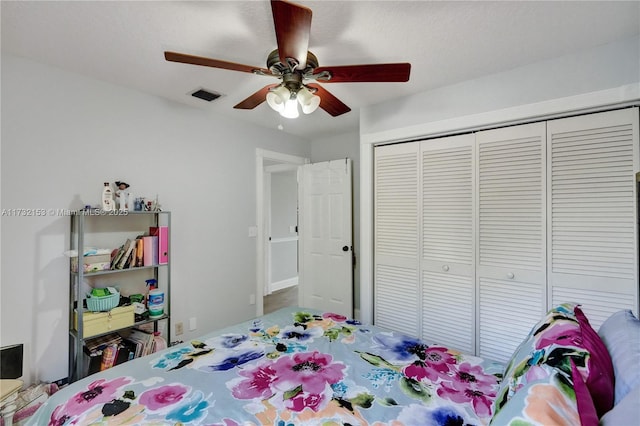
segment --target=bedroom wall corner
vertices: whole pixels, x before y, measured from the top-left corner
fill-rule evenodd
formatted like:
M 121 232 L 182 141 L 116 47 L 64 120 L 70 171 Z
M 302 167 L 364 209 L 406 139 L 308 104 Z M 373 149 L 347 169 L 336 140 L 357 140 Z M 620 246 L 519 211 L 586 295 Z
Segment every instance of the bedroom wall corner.
M 255 224 L 255 149 L 259 148 L 308 157 L 312 148 L 307 140 L 213 115 L 207 111 L 186 106 L 13 56 L 2 54 L 1 139 L 1 208 L 6 209 L 71 209 L 98 203 L 102 182 L 126 178 L 135 194 L 149 197 L 158 194 L 162 208 L 172 211 L 172 323 L 196 317 L 198 328 L 176 337 L 188 340 L 211 330 L 254 317 L 256 308 L 248 302 L 256 287 L 256 240 L 247 236 L 247 229 Z M 2 215 L 0 345 L 25 343 L 25 362 L 24 379 L 27 384 L 61 379 L 67 376 L 69 264 L 63 253 L 69 246 L 69 216 L 55 213 L 37 217 Z

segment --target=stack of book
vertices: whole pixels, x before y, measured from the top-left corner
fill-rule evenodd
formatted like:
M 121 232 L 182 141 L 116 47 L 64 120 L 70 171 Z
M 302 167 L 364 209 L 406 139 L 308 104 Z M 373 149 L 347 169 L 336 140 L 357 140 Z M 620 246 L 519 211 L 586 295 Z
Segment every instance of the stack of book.
M 163 226 L 157 227 L 150 227 L 148 234 L 138 236 L 134 239 L 128 239 L 117 249 L 112 251 L 110 269 L 114 270 L 121 269 L 126 269 L 135 267 L 150 266 L 168 263 L 168 227 Z
M 114 366 L 138 357 L 148 355 L 156 351 L 155 338 L 154 334 L 138 329 L 133 328 L 128 330 L 122 330 L 124 337 L 117 333 L 112 333 L 91 339 L 87 339 L 85 343 L 85 352 L 89 357 L 88 369 L 87 374 L 91 374 L 108 369 Z
M 102 371 L 127 360 L 128 359 L 118 359 L 120 348 L 123 344 L 123 338 L 117 333 L 111 333 L 91 339 L 87 339 L 85 342 L 85 352 L 89 357 L 89 365 L 88 374 L 92 374 L 98 371 Z
M 154 343 L 154 334 L 138 329 L 129 329 L 129 334 L 127 335 L 125 340 L 131 343 L 131 347 L 134 352 L 133 358 L 137 358 L 139 357 L 148 355 L 154 352 L 155 348 Z

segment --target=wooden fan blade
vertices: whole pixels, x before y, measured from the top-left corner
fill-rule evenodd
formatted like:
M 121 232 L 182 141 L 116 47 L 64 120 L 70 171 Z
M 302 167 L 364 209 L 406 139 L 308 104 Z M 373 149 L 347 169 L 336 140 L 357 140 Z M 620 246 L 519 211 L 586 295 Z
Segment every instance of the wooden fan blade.
M 165 51 L 165 59 L 169 61 L 197 65 L 243 72 L 253 73 L 257 70 L 268 75 L 272 75 L 268 69 L 235 63 L 214 59 L 169 51 Z
M 320 104 L 320 108 L 324 109 L 326 112 L 335 117 L 351 111 L 351 109 L 341 101 L 329 92 L 321 87 L 320 85 L 311 83 L 306 85 L 318 90 L 315 94 L 321 98 Z
M 286 58 L 293 58 L 297 60 L 299 64 L 298 69 L 303 69 L 306 67 L 312 12 L 310 8 L 280 0 L 272 0 L 271 5 L 280 61 L 286 65 Z
M 349 66 L 319 67 L 314 70 L 314 75 L 324 71 L 330 72 L 332 76 L 330 80 L 319 80 L 325 83 L 348 82 L 406 82 L 409 80 L 411 64 L 407 63 L 390 63 L 388 64 L 348 65 Z
M 271 88 L 279 85 L 277 84 L 272 84 L 264 87 L 233 107 L 236 109 L 252 109 L 256 107 L 262 103 L 266 100 L 266 95 Z

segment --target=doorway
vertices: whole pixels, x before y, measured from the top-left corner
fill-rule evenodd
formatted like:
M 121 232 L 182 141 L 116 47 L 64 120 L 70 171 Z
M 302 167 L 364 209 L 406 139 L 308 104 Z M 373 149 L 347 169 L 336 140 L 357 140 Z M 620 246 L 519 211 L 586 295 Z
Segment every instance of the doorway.
M 266 265 L 267 269 L 264 293 L 264 310 L 265 314 L 286 306 L 296 305 L 298 301 L 298 293 L 297 288 L 299 280 L 298 261 L 298 195 L 297 166 L 285 164 L 265 166 L 265 201 L 267 205 L 265 209 L 265 224 L 267 233 L 266 256 Z
M 298 304 L 297 284 L 298 280 L 297 193 L 297 166 L 309 163 L 309 159 L 265 150 L 256 149 L 257 236 L 257 277 L 256 300 L 256 316 L 265 314 L 265 305 L 271 310 L 286 306 Z

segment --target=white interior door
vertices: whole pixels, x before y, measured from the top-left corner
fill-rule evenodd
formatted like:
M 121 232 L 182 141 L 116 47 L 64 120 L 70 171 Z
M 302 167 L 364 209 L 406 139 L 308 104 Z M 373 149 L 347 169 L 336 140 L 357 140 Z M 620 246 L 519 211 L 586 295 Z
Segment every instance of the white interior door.
M 352 204 L 352 192 L 351 159 L 336 160 L 300 166 L 298 170 L 299 186 L 300 266 L 299 301 L 302 306 L 341 314 L 349 317 L 353 317 Z

